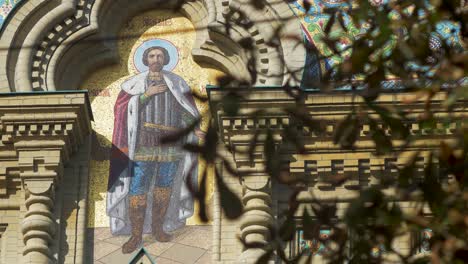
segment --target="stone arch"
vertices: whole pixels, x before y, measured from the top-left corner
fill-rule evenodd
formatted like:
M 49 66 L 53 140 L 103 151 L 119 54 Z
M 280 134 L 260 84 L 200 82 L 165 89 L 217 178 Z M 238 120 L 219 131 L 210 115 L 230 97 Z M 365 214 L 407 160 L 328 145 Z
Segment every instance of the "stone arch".
M 84 79 L 91 69 L 118 61 L 115 42 L 109 41 L 116 37 L 123 23 L 138 13 L 149 9 L 172 8 L 180 5 L 180 12 L 190 20 L 198 30 L 192 54 L 196 62 L 211 65 L 237 78 L 249 81 L 250 77 L 247 66 L 249 58 L 238 43 L 242 38 L 252 38 L 257 59 L 254 70 L 259 76 L 254 84 L 259 85 L 280 85 L 290 78 L 286 73 L 288 69 L 300 77 L 304 62 L 305 52 L 303 47 L 294 43 L 288 38 L 293 35 L 300 39 L 301 34 L 299 22 L 290 18 L 294 16 L 286 3 L 274 0 L 266 1 L 266 5 L 260 9 L 255 9 L 243 0 L 202 0 L 168 1 L 142 0 L 135 4 L 128 0 L 26 0 L 11 15 L 0 36 L 0 45 L 19 48 L 2 51 L 0 58 L 0 84 L 3 90 L 8 87 L 7 91 L 23 91 L 66 90 L 78 89 L 80 80 Z M 280 31 L 279 38 L 273 39 L 275 31 Z M 269 42 L 277 43 L 277 48 L 269 47 Z M 289 21 L 281 29 L 279 25 L 287 20 Z M 225 31 L 228 23 L 232 30 Z

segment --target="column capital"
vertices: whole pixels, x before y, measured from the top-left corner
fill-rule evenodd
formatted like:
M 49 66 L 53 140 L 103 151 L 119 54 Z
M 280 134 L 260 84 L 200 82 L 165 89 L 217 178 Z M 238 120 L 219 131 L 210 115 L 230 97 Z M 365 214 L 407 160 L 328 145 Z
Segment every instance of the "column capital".
M 26 196 L 26 199 L 30 197 L 32 195 L 38 195 L 53 196 L 56 179 L 55 177 L 41 177 L 43 176 L 36 178 L 27 178 L 22 180 Z M 50 173 L 51 176 L 56 173 Z
M 258 191 L 271 188 L 271 183 L 270 176 L 266 175 L 251 175 L 253 176 L 248 176 L 242 177 L 241 181 L 243 186 L 244 187 L 251 191 Z

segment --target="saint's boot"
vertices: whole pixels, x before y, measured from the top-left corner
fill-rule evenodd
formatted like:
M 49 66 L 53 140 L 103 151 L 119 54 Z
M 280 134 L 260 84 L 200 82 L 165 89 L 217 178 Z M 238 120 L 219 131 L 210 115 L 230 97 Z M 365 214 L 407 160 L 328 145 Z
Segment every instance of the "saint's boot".
M 168 208 L 171 194 L 171 187 L 156 187 L 153 191 L 153 197 L 152 218 L 153 216 L 152 223 L 152 233 L 156 240 L 162 242 L 168 242 L 173 238 L 168 234 L 163 231 L 163 224 L 167 209 Z
M 136 195 L 132 196 L 129 196 L 129 216 L 131 227 L 131 236 L 129 240 L 122 246 L 122 252 L 125 254 L 131 253 L 140 247 L 142 243 L 142 235 L 145 215 L 146 207 L 146 195 Z

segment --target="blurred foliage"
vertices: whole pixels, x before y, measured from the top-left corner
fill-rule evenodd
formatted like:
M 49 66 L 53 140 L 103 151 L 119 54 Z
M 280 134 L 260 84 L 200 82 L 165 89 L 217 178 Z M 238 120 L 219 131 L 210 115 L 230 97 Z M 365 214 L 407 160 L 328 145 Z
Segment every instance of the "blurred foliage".
M 380 185 L 361 189 L 359 196 L 351 201 L 342 218 L 336 217 L 337 207 L 332 203 L 310 202 L 308 209 L 297 219 L 300 204 L 297 199 L 298 194 L 306 189 L 308 179 L 291 179 L 283 170 L 281 159 L 286 153 L 304 153 L 307 139 L 297 128 L 305 127 L 319 136 L 325 132 L 323 123 L 310 117 L 303 102 L 308 90 L 294 87 L 292 78 L 283 88 L 297 102 L 295 106 L 283 110 L 290 118 L 289 124 L 282 124 L 280 132 L 267 128 L 254 131 L 248 154 L 253 163 L 255 146 L 264 145 L 264 170 L 277 182 L 289 185 L 292 191 L 288 210 L 279 213 L 280 222 L 271 227 L 270 241 L 269 245 L 244 243 L 246 247 L 261 247 L 265 253 L 257 263 L 265 263 L 274 256 L 288 263 L 297 263 L 301 258 L 312 259 L 306 254 L 287 256 L 284 245 L 295 237 L 296 228 L 300 227 L 306 239 L 316 238 L 322 226 L 333 231 L 327 241 L 319 240 L 327 247 L 323 257 L 330 263 L 382 263 L 392 257 L 396 263 L 468 263 L 468 177 L 468 126 L 466 120 L 460 120 L 450 112 L 457 105 L 463 104 L 466 111 L 468 56 L 465 48 L 468 32 L 468 7 L 465 0 L 441 0 L 356 0 L 342 8 L 331 8 L 324 11 L 330 16 L 324 28 L 325 36 L 322 40 L 332 52 L 326 55 L 321 54 L 320 61 L 338 56 L 343 59 L 325 73 L 318 87 L 324 93 L 339 87 L 347 87 L 347 92 L 355 98 L 363 98 L 365 106 L 353 104 L 348 115 L 339 122 L 333 137 L 334 143 L 349 151 L 354 151 L 362 125 L 369 126 L 369 136 L 375 144 L 375 154 L 396 157 L 415 141 L 437 133 L 439 122 L 449 127 L 455 124 L 450 138 L 452 144 L 442 141 L 439 147 L 424 153 L 416 153 L 406 165 L 399 167 L 396 176 L 385 178 Z M 222 169 L 240 178 L 245 177 L 229 164 L 218 151 L 220 142 L 217 133 L 217 124 L 213 121 L 202 146 L 186 145 L 187 149 L 197 152 L 216 169 L 216 179 L 222 210 L 228 218 L 237 219 L 242 213 L 242 202 L 228 187 L 221 176 L 218 164 L 223 164 Z M 254 40 L 244 39 L 238 42 L 247 55 L 250 80 L 237 80 L 227 76 L 219 80 L 221 88 L 252 87 L 259 75 L 256 65 Z M 389 81 L 399 84 L 392 92 L 412 92 L 414 96 L 402 102 L 403 106 L 396 108 L 379 105 L 376 99 L 385 91 L 382 84 Z M 426 253 L 421 253 L 422 241 L 414 238 L 408 254 L 403 254 L 391 246 L 393 242 L 406 234 L 421 234 L 425 229 L 432 232 L 425 242 Z M 229 90 L 221 101 L 224 113 L 236 117 L 244 97 L 234 89 Z M 204 183 L 200 189 L 191 188 L 202 209 L 206 208 Z M 410 106 L 419 100 L 425 100 L 423 113 L 414 115 Z M 433 107 L 432 100 L 441 91 L 447 94 L 441 107 Z M 397 201 L 412 201 L 413 213 L 404 212 Z M 249 2 L 255 9 L 264 9 L 269 1 L 253 0 Z M 279 49 L 277 33 L 267 43 L 271 49 Z M 419 124 L 424 133 L 410 133 L 411 123 Z M 348 180 L 345 176 L 330 179 L 339 185 Z M 261 110 L 249 114 L 253 120 L 260 117 L 265 113 Z M 352 40 L 344 46 L 340 43 L 343 33 Z M 356 31 L 351 33 L 345 23 L 348 18 Z M 449 114 L 442 118 L 435 114 L 446 110 Z M 305 0 L 303 5 L 307 12 L 312 4 Z M 418 173 L 422 156 L 424 173 Z M 207 219 L 206 213 L 201 209 L 201 219 Z M 281 135 L 282 141 L 276 140 L 277 132 Z M 230 32 L 232 26 L 226 25 L 226 32 Z M 389 188 L 394 188 L 395 192 L 385 192 Z M 425 207 L 430 208 L 430 215 L 425 211 Z M 238 150 L 228 149 L 235 154 Z M 395 141 L 403 142 L 396 146 Z

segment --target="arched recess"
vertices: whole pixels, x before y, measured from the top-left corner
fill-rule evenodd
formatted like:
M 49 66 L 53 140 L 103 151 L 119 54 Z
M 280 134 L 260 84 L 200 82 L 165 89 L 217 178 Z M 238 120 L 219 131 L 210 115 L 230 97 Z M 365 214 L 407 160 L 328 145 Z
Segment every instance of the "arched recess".
M 253 39 L 253 48 L 256 59 L 254 69 L 258 76 L 253 85 L 280 85 L 292 78 L 287 72 L 294 72 L 296 78 L 302 75 L 301 69 L 304 65 L 305 51 L 302 45 L 298 45 L 297 40 L 301 38 L 301 31 L 299 23 L 285 2 L 274 0 L 265 1 L 265 5 L 257 10 L 245 0 L 143 0 L 137 1 L 121 0 L 25 0 L 24 4 L 13 12 L 0 37 L 0 44 L 22 48 L 2 51 L 0 60 L 0 79 L 1 87 L 7 86 L 9 91 L 77 90 L 81 82 L 91 70 L 101 66 L 119 61 L 114 40 L 123 23 L 140 12 L 152 9 L 180 8 L 180 12 L 190 20 L 198 28 L 195 46 L 192 51 L 195 61 L 212 66 L 240 79 L 251 81 L 247 66 L 250 57 L 239 44 L 240 40 L 247 38 Z

